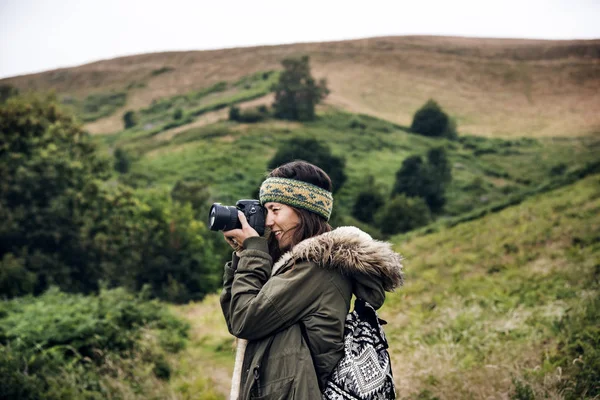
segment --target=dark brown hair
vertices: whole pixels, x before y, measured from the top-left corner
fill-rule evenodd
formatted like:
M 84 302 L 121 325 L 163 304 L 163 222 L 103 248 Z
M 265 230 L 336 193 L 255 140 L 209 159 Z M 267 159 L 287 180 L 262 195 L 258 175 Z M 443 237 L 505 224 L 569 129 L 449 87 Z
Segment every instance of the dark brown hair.
M 270 254 L 275 262 L 285 252 L 289 250 L 295 245 L 308 238 L 319 235 L 323 233 L 331 231 L 331 227 L 325 218 L 315 213 L 302 209 L 290 206 L 298 216 L 300 221 L 296 228 L 292 237 L 290 246 L 284 249 L 279 249 L 278 242 L 273 236 L 269 236 L 268 242 Z M 297 160 L 282 165 L 276 168 L 269 173 L 268 177 L 276 177 L 294 179 L 310 183 L 331 192 L 332 188 L 331 178 L 320 168 L 310 163 L 301 160 Z

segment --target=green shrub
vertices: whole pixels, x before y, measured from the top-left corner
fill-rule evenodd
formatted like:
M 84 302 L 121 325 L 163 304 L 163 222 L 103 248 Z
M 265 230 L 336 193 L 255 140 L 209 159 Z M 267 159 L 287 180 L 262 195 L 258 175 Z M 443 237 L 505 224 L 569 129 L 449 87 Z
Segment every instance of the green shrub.
M 415 113 L 411 126 L 411 131 L 427 136 L 434 137 L 446 137 L 452 139 L 456 138 L 456 123 L 452 120 L 449 117 L 434 100 L 430 99 Z
M 512 382 L 514 386 L 514 390 L 510 397 L 511 400 L 535 400 L 535 396 L 533 390 L 529 384 L 513 378 Z
M 352 211 L 353 216 L 360 221 L 367 223 L 372 223 L 375 215 L 381 206 L 383 206 L 385 202 L 384 196 L 381 191 L 376 185 L 373 176 L 369 176 L 364 184 L 360 185 L 362 189 L 358 194 L 354 203 Z
M 173 113 L 173 119 L 176 120 L 181 120 L 183 117 L 183 110 L 181 108 L 177 108 Z
M 123 116 L 124 126 L 125 130 L 133 127 L 137 125 L 139 121 L 139 118 L 135 111 L 129 110 Z
M 131 159 L 129 155 L 125 150 L 121 148 L 116 148 L 114 155 L 115 159 L 114 164 L 114 169 L 118 172 L 122 174 L 129 172 L 130 167 L 131 163 Z
M 445 149 L 441 147 L 437 147 L 429 150 L 427 154 L 427 162 L 424 162 L 421 156 L 415 155 L 407 157 L 403 162 L 401 167 L 396 173 L 396 178 L 392 192 L 392 196 L 399 194 L 403 194 L 409 197 L 420 197 L 424 199 L 432 212 L 439 212 L 443 207 L 446 201 L 445 194 L 446 189 L 452 178 L 452 173 L 450 164 Z
M 268 109 L 263 104 L 263 106 L 245 109 L 246 110 L 242 110 L 237 106 L 231 106 L 229 110 L 229 120 L 238 122 L 247 123 L 253 123 L 260 122 L 268 118 Z
M 404 195 L 398 195 L 382 207 L 375 217 L 375 220 L 382 233 L 389 235 L 399 233 L 406 232 L 418 227 L 425 225 L 431 221 L 431 216 L 429 208 L 421 198 L 415 197 L 411 198 Z
M 102 290 L 98 296 L 84 296 L 63 293 L 53 288 L 39 297 L 15 299 L 2 304 L 0 316 L 0 398 L 39 399 L 72 399 L 87 398 L 100 399 L 109 397 L 102 379 L 117 374 L 133 375 L 142 362 L 152 364 L 155 375 L 161 379 L 169 379 L 171 370 L 162 352 L 173 350 L 167 347 L 148 349 L 142 335 L 147 338 L 150 333 L 167 333 L 184 341 L 189 328 L 188 324 L 174 317 L 165 306 L 155 301 L 145 300 L 144 295 L 135 296 L 122 289 Z
M 0 104 L 5 102 L 8 98 L 19 95 L 19 90 L 16 88 L 10 85 L 6 84 L 0 84 Z
M 152 76 L 155 76 L 170 72 L 174 70 L 174 68 L 172 67 L 166 66 L 158 69 L 153 70 L 151 73 Z
M 570 378 L 563 380 L 562 387 L 566 399 L 595 398 L 600 395 L 600 327 L 597 323 L 600 319 L 600 298 L 596 297 L 583 302 L 579 308 L 575 308 L 561 320 L 557 327 L 561 333 L 562 338 L 557 347 L 557 353 L 553 356 L 551 361 L 560 365 L 564 373 Z

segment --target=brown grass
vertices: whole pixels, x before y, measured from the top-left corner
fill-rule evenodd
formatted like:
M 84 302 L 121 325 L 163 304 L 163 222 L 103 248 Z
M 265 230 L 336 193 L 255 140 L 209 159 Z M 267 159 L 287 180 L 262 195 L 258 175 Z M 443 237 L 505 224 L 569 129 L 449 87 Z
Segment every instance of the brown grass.
M 126 109 L 137 109 L 147 106 L 155 99 L 199 89 L 222 80 L 231 81 L 254 72 L 280 68 L 280 60 L 288 56 L 306 54 L 311 56 L 314 75 L 327 78 L 332 92 L 327 102 L 351 111 L 375 115 L 408 126 L 413 114 L 428 98 L 434 98 L 458 121 L 460 132 L 489 136 L 575 136 L 600 134 L 600 52 L 600 40 L 558 41 L 458 38 L 454 37 L 384 37 L 349 41 L 269 46 L 208 51 L 157 53 L 112 59 L 80 66 L 2 80 L 23 89 L 54 90 L 81 96 L 95 91 L 122 90 L 132 82 L 144 82 L 146 87 L 130 90 Z M 121 128 L 120 113 L 87 126 L 93 132 L 106 132 Z M 173 67 L 173 71 L 153 76 L 151 72 L 165 66 Z

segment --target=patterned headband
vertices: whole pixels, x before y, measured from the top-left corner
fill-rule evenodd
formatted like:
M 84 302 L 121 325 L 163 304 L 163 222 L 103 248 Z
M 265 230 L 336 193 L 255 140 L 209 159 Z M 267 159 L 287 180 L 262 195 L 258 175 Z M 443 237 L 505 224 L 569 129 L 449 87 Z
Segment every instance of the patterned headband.
M 326 190 L 312 184 L 294 179 L 282 178 L 268 178 L 261 184 L 259 197 L 262 205 L 268 202 L 276 202 L 307 210 L 322 216 L 328 221 L 332 212 L 333 202 L 332 193 Z

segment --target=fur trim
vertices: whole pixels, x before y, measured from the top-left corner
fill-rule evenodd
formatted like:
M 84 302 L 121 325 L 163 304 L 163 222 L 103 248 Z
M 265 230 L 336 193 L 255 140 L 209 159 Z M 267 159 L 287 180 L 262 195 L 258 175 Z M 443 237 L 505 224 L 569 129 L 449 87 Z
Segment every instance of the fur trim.
M 377 277 L 381 279 L 384 290 L 390 291 L 403 284 L 402 257 L 393 251 L 390 243 L 374 240 L 366 233 L 355 227 L 340 227 L 332 231 L 305 240 L 298 244 L 290 251 L 281 256 L 273 268 L 272 275 L 275 275 L 278 270 L 289 263 L 301 260 L 308 260 L 322 267 L 339 269 L 342 274 L 349 275 L 357 274 Z

